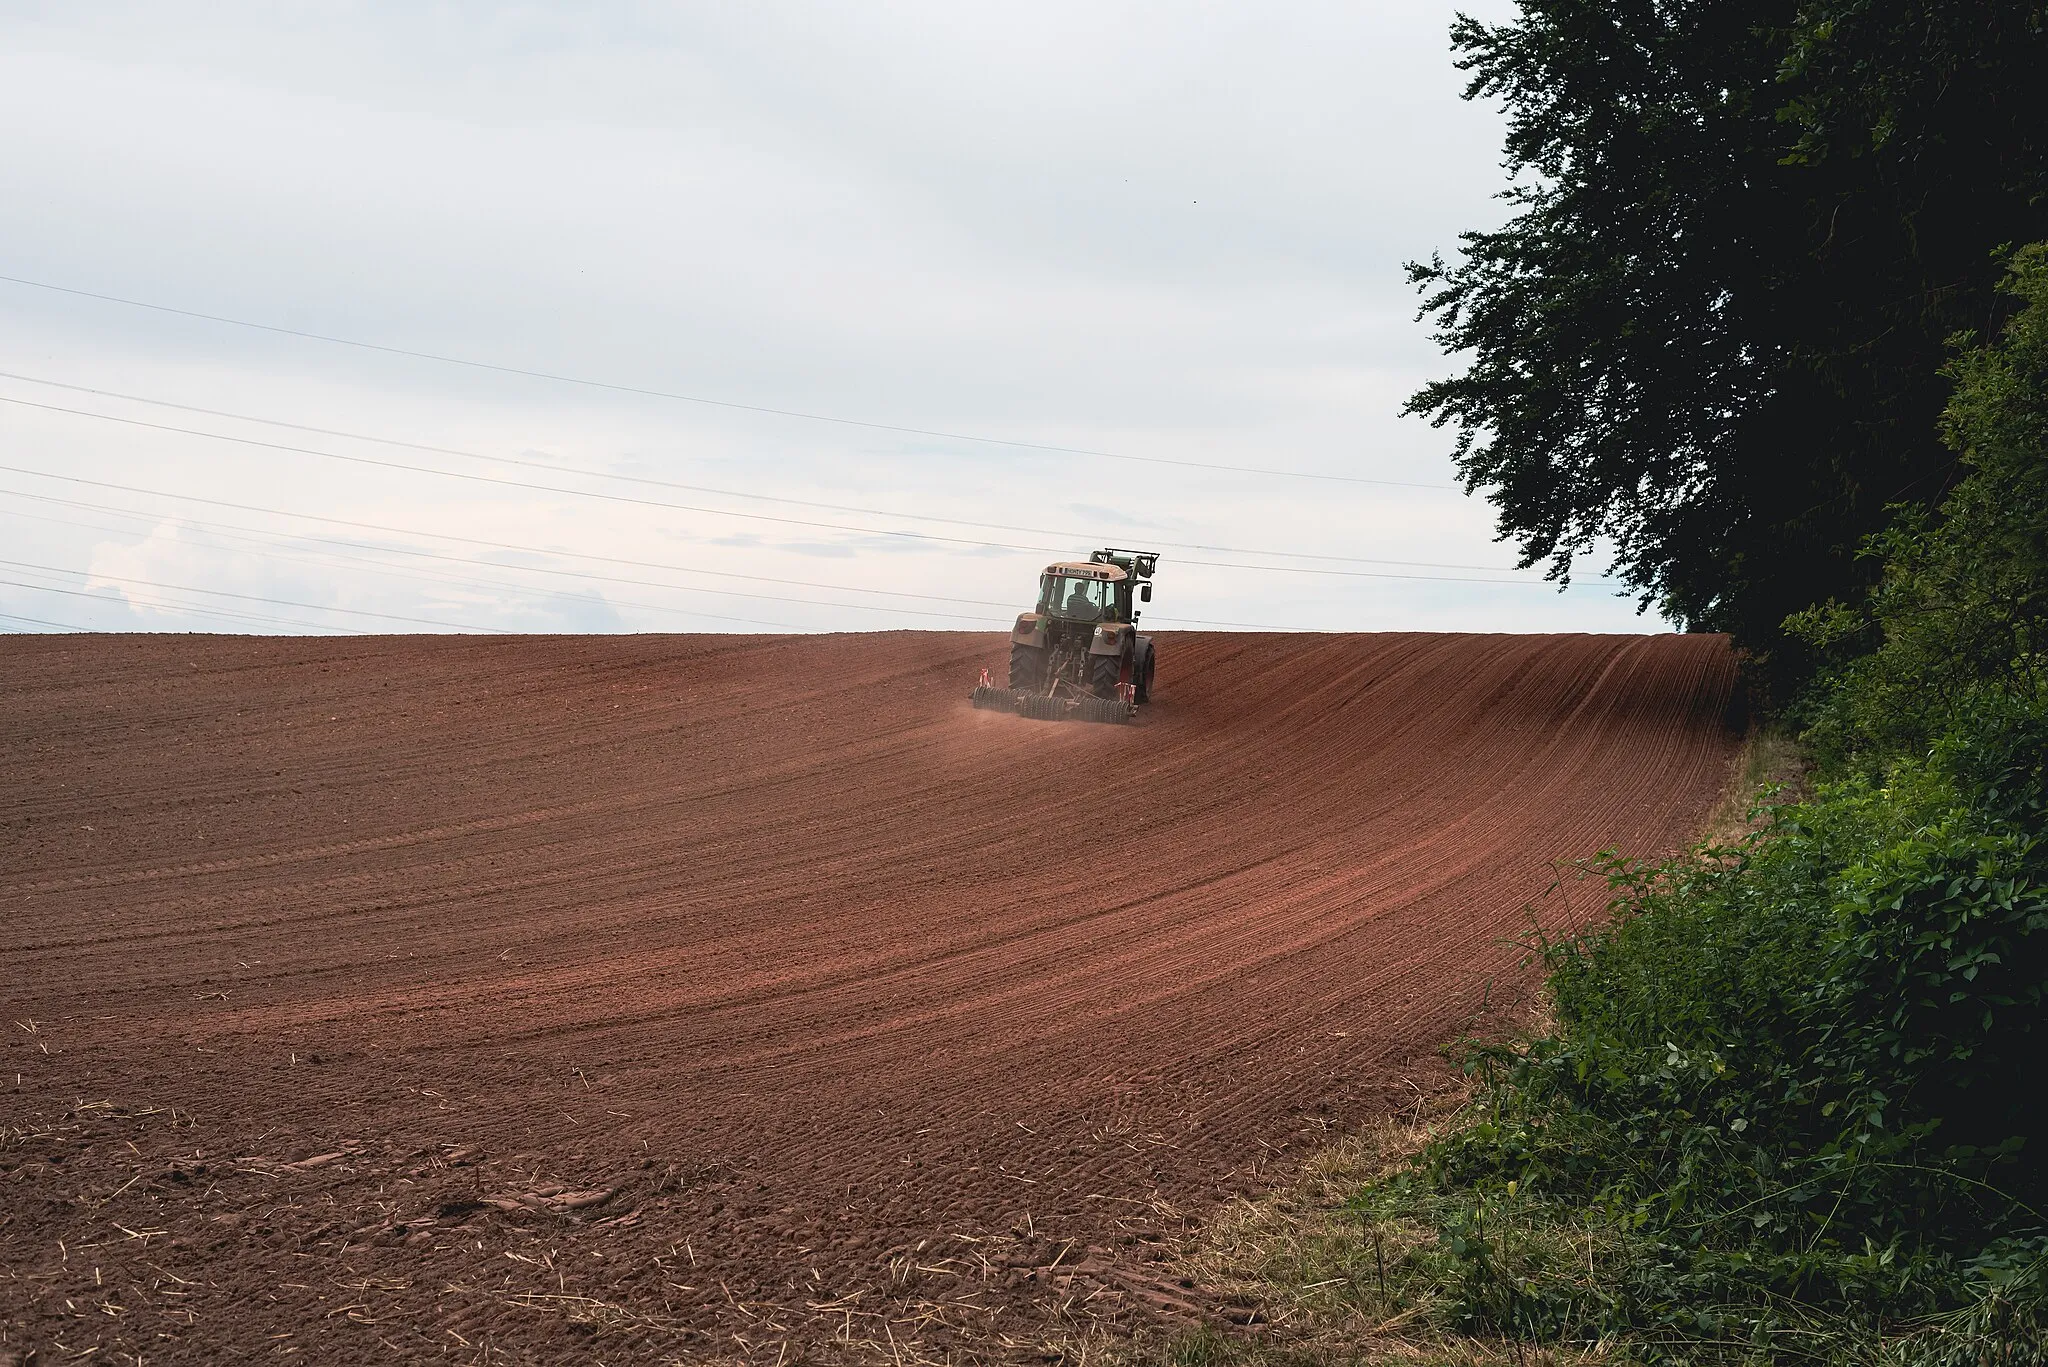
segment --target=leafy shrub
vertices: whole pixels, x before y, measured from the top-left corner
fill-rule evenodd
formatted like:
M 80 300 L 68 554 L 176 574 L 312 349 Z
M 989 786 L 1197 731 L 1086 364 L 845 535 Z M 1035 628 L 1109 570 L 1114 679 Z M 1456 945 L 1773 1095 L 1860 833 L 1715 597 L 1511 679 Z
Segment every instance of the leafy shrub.
M 1487 1115 L 1429 1152 L 1429 1179 L 1479 1196 L 1506 1191 L 1593 1207 L 1634 1241 L 1604 1305 L 1545 1306 L 1539 1292 L 1470 1289 L 1471 1311 L 1505 1328 L 1542 1322 L 1583 1335 L 1625 1329 L 1683 1335 L 1751 1333 L 1784 1325 L 1780 1304 L 1867 1320 L 1923 1314 L 1954 1304 L 1987 1230 L 2025 1230 L 2048 1195 L 2040 1151 L 2048 1142 L 2039 1089 L 2019 1084 L 2041 1056 L 2048 963 L 2048 843 L 2041 838 L 2041 774 L 2006 772 L 1965 792 L 1966 776 L 1940 758 L 1897 766 L 1882 786 L 1857 776 L 1824 786 L 1735 851 L 1648 866 L 1605 860 L 1616 917 L 1586 934 L 1542 944 L 1560 1028 L 1524 1044 L 1474 1047 L 1467 1066 L 1481 1081 Z
M 1828 767 L 1881 767 L 1891 756 L 1921 753 L 1941 735 L 1985 709 L 2039 709 L 2048 695 L 2048 243 L 2016 252 L 2004 288 L 2023 302 L 1997 345 L 1964 349 L 1944 371 L 1958 386 L 1943 416 L 1942 434 L 1968 472 L 1945 501 L 1938 521 L 1921 508 L 1898 508 L 1892 526 L 1869 542 L 1865 553 L 1884 562 L 1880 583 L 1860 611 L 1831 602 L 1789 618 L 1786 628 L 1837 661 L 1832 674 L 1804 705 L 1809 740 Z
M 1536 942 L 1557 1007 L 1557 1029 L 1525 1042 L 1470 1047 L 1483 1116 L 1431 1146 L 1410 1178 L 1361 1196 L 1361 1210 L 1392 1200 L 1435 1221 L 1453 1317 L 1466 1328 L 1558 1341 L 1623 1337 L 1652 1359 L 1754 1358 L 2004 1364 L 2048 1362 L 2048 1090 L 2037 1081 L 2048 1040 L 2048 245 L 2016 253 L 2007 287 L 2025 303 L 1998 344 L 1965 351 L 1947 371 L 1958 385 L 1942 431 L 1969 470 L 1936 517 L 1907 510 L 1871 547 L 1884 572 L 1865 610 L 1820 607 L 1791 624 L 1838 663 L 1803 712 L 1826 775 L 1809 800 L 1782 808 L 1742 844 L 1648 865 L 1603 856 L 1589 871 L 1609 884 L 1612 917 L 1578 935 Z M 1559 1264 L 1556 1232 L 1585 1227 L 1585 1266 Z

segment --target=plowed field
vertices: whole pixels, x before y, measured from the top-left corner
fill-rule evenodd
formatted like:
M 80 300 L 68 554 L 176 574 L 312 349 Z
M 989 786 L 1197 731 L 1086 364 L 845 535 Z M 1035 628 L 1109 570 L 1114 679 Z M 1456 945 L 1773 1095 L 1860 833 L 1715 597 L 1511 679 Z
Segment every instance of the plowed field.
M 1150 1271 L 1161 1241 L 1336 1127 L 1398 1107 L 1441 1068 L 1433 1050 L 1523 981 L 1510 937 L 1563 861 L 1610 847 L 1648 855 L 1687 841 L 1728 776 L 1733 660 L 1716 636 L 1162 636 L 1157 702 L 1130 728 L 1038 723 L 969 709 L 966 687 L 1005 647 L 984 634 L 831 637 L 285 639 L 25 636 L 0 640 L 0 1123 L 0 1358 L 33 1346 L 56 1362 L 97 1344 L 108 1361 L 587 1361 L 993 1358 L 1200 1298 Z

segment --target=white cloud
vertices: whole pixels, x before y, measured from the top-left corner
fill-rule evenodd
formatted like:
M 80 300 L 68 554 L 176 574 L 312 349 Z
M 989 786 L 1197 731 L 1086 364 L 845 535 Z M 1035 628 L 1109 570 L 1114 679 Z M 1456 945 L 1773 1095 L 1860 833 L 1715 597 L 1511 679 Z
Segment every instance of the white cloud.
M 1449 368 L 1417 323 L 1399 265 L 1497 217 L 1497 118 L 1460 101 L 1445 39 L 1449 8 L 1411 7 L 1070 5 L 998 12 L 932 4 L 590 9 L 359 4 L 308 13 L 216 6 L 202 23 L 152 5 L 0 18 L 0 118 L 25 133 L 0 146 L 0 272 L 406 348 L 749 404 L 1170 460 L 1451 484 L 1446 436 L 1396 414 L 1416 384 Z M 565 385 L 295 339 L 0 283 L 0 371 L 486 454 L 494 463 L 395 449 L 0 380 L 0 395 L 261 441 L 643 499 L 628 503 L 447 478 L 0 404 L 0 464 L 215 500 L 204 504 L 0 472 L 0 519 L 23 580 L 152 579 L 365 614 L 162 593 L 157 600 L 396 630 L 404 617 L 519 630 L 693 630 L 998 624 L 1043 561 L 1103 543 L 1175 543 L 1490 567 L 1475 572 L 1166 550 L 1155 615 L 1319 628 L 1643 629 L 1630 603 L 1603 590 L 1210 569 L 1196 559 L 1500 579 L 1513 554 L 1492 542 L 1488 506 L 1447 492 L 1150 465 L 874 430 Z M 859 514 L 531 471 L 513 458 L 891 513 Z M 67 601 L 94 624 L 220 627 L 232 621 L 139 604 Z M 56 594 L 0 584 L 0 612 L 62 618 Z M 58 509 L 25 493 L 100 505 Z

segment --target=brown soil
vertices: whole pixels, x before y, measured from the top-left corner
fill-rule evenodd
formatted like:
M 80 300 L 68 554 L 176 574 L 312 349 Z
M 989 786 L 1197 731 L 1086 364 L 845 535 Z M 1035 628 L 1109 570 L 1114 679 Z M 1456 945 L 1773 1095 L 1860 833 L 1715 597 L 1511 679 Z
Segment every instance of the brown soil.
M 1740 737 L 1726 727 L 1734 661 L 1717 636 L 1164 636 L 1157 702 L 1130 728 L 1040 723 L 969 708 L 966 688 L 1005 648 L 987 635 L 885 634 L 829 637 L 424 638 L 12 637 L 0 650 L 0 1359 L 212 1362 L 298 1355 L 312 1361 L 975 1360 L 1016 1356 L 1195 1308 L 1199 1293 L 1153 1272 L 1166 1238 L 1338 1127 L 1390 1112 L 1443 1067 L 1433 1051 L 1527 979 L 1510 938 L 1563 861 L 1607 847 L 1652 854 L 1685 842 L 1715 799 Z

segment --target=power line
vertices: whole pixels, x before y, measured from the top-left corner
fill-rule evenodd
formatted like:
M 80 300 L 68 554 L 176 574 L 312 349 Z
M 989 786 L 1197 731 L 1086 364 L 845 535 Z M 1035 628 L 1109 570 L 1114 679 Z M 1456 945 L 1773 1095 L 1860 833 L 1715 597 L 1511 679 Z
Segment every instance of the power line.
M 769 495 L 642 476 L 594 470 L 522 457 L 502 456 L 227 411 L 1 371 L 0 378 L 155 407 L 434 454 L 639 485 L 831 511 L 1092 541 L 1094 533 L 1019 525 Z M 1458 569 L 1505 573 L 1513 571 L 1506 567 L 1269 550 L 1195 543 L 1178 543 L 1147 536 L 1148 544 L 1170 549 L 1348 563 L 1400 565 L 1413 568 Z
M 156 581 L 92 572 L 91 578 L 186 593 L 193 593 L 316 611 L 438 627 L 450 630 L 495 634 L 513 634 L 502 629 L 416 618 L 403 615 L 306 603 L 228 591 L 167 584 Z M 0 565 L 50 574 L 82 574 L 86 572 L 1 559 Z
M 440 556 L 430 552 L 386 547 L 285 533 L 256 532 L 252 529 L 229 527 L 227 539 L 244 541 L 251 545 L 264 546 L 267 540 L 300 540 L 444 560 L 467 565 L 483 565 L 490 568 L 518 569 L 524 572 L 553 574 L 662 588 L 678 588 L 686 591 L 725 592 L 718 590 L 692 590 L 685 586 L 663 584 L 656 581 L 623 579 L 612 576 L 588 575 L 577 571 L 525 566 L 502 566 L 461 557 Z M 133 521 L 146 522 L 156 520 L 159 515 L 76 500 L 61 499 L 14 490 L 0 489 L 0 496 L 27 498 L 40 502 L 104 512 Z M 1270 624 L 1160 616 L 1153 621 L 1199 626 L 1231 627 L 1273 631 L 1294 631 L 1302 629 Z M 428 583 L 446 583 L 525 592 L 517 586 L 435 576 L 408 575 L 385 569 L 377 572 Z M 788 624 L 756 621 L 752 619 L 722 617 L 717 614 L 693 613 L 686 609 L 669 608 L 664 605 L 643 604 L 601 599 L 612 606 L 645 608 L 683 612 L 687 615 L 706 616 L 726 620 L 793 630 Z M 9 510 L 6 515 L 101 530 L 120 530 L 98 524 L 84 523 Z M 181 526 L 205 529 L 218 529 L 228 525 L 181 517 L 177 520 Z M 949 614 L 962 620 L 982 622 L 994 626 L 1001 626 L 1007 619 L 969 617 L 964 614 Z M 338 557 L 369 565 L 375 568 L 375 563 L 360 557 Z M 539 591 L 553 596 L 574 598 L 577 596 L 544 589 Z M 300 563 L 313 564 L 318 562 L 283 557 Z M 1008 603 L 991 604 L 991 606 L 1010 607 Z M 777 601 L 806 602 L 812 601 L 785 599 Z M 253 533 L 245 536 L 232 535 L 239 532 Z M 821 606 L 859 606 L 825 604 Z M 293 623 L 309 626 L 313 624 Z
M 1052 549 L 889 529 L 870 528 L 726 510 L 589 490 L 579 490 L 495 476 L 452 471 L 314 449 L 35 402 L 9 396 L 0 396 L 0 402 L 142 428 L 375 467 L 439 475 L 446 478 L 631 505 L 661 508 L 816 529 L 854 532 L 985 548 L 1041 552 Z
M 293 620 L 259 615 L 227 612 L 174 603 L 152 603 L 128 598 L 127 605 L 151 607 L 166 611 L 178 611 L 234 619 L 304 626 L 316 632 L 344 632 L 350 634 L 365 634 L 355 629 L 302 623 Z M 108 634 L 107 629 L 84 626 L 78 624 L 0 612 L 0 619 L 56 628 L 67 632 L 87 634 Z M 1300 630 L 1259 624 L 1208 621 L 1170 617 L 1159 620 L 1209 626 L 1230 626 L 1282 632 Z M 0 579 L 0 584 L 43 592 L 59 593 L 105 602 L 92 594 L 20 581 Z
M 542 554 L 617 565 L 759 582 L 987 606 L 1010 606 L 1004 603 L 769 577 L 573 551 L 552 550 L 442 532 L 392 526 L 260 506 L 0 464 L 1 471 L 57 481 L 268 516 L 292 518 L 367 531 L 432 539 L 526 554 Z M 434 559 L 453 558 L 408 548 L 386 547 L 292 534 L 299 539 Z M 601 579 L 606 578 L 581 572 L 520 565 L 505 565 L 500 568 Z M 1 491 L 41 501 L 113 511 L 123 510 L 15 491 Z M 648 586 L 683 588 L 687 586 L 652 584 Z
M 1305 628 L 1267 624 L 1187 618 L 1167 616 L 1152 619 L 1153 624 L 1164 622 L 1186 626 L 1239 628 L 1278 633 L 1297 633 L 1332 634 L 1321 628 Z
M 1002 608 L 1013 606 L 1006 602 L 957 598 L 807 581 L 789 580 L 610 557 L 590 556 L 580 552 L 564 552 L 430 532 L 345 521 L 280 510 L 272 510 L 120 485 L 113 485 L 48 474 L 46 478 L 63 479 L 147 495 L 185 500 L 284 517 L 297 517 L 401 535 L 433 537 L 518 553 L 555 555 L 678 572 L 805 587 Z M 177 515 L 180 524 L 232 536 L 304 542 L 495 569 L 578 578 L 600 583 L 611 583 L 832 607 L 865 608 L 865 604 L 819 603 L 815 600 L 750 594 L 560 568 L 493 562 L 406 547 L 389 546 L 289 532 L 271 532 Z M 41 503 L 112 514 L 138 520 L 159 520 L 166 515 L 80 500 L 65 499 L 2 488 L 0 496 L 29 499 Z M 731 619 L 764 626 L 784 624 L 753 622 L 749 619 Z M 971 614 L 944 614 L 969 618 Z M 15 516 L 34 516 L 16 512 Z
M 229 528 L 229 534 L 224 539 L 237 540 L 261 547 L 268 541 L 285 540 L 301 540 L 319 543 L 349 546 L 367 550 L 417 556 L 464 564 L 594 579 L 604 582 L 616 582 L 700 592 L 726 592 L 719 590 L 695 590 L 685 586 L 664 584 L 654 581 L 622 579 L 611 576 L 588 575 L 577 571 L 513 565 L 500 565 L 459 557 L 440 556 L 433 553 L 402 548 L 386 547 L 285 533 L 266 533 L 244 528 Z M 334 556 L 370 566 L 373 572 L 424 583 L 448 584 L 510 591 L 516 593 L 535 591 L 553 596 L 585 601 L 578 595 L 547 589 L 529 590 L 513 585 L 432 575 L 407 574 L 382 567 L 362 557 Z M 21 491 L 0 489 L 0 495 L 32 499 L 41 502 L 105 512 L 134 521 L 155 521 L 159 515 L 79 501 L 25 493 Z M 1167 616 L 1154 616 L 1153 621 L 1193 626 L 1238 628 L 1280 632 L 1296 632 L 1313 629 L 1259 623 Z M 787 624 L 696 612 L 666 605 L 638 603 L 619 600 L 599 599 L 609 606 L 680 612 L 684 614 L 788 630 L 798 629 Z M 101 530 L 122 530 L 97 524 L 76 522 L 66 519 L 47 517 L 10 510 L 8 515 L 70 526 Z M 304 626 L 312 630 L 348 630 L 270 617 L 251 617 L 245 614 L 215 612 L 210 615 L 244 618 L 248 620 L 283 622 L 288 625 Z M 215 530 L 227 525 L 180 517 L 178 521 L 181 526 Z M 977 618 L 962 614 L 923 614 L 953 616 L 959 620 L 980 622 L 995 626 L 1001 626 L 1006 619 Z M 178 604 L 158 605 L 182 611 L 203 612 L 207 609 Z M 320 562 L 285 556 L 280 558 L 318 566 Z M 779 601 L 795 603 L 810 603 L 815 600 L 775 599 Z M 836 604 L 815 604 L 830 607 L 857 607 L 862 605 Z M 248 532 L 252 535 L 232 535 L 236 532 Z M 752 597 L 765 597 L 765 595 L 733 595 Z M 1005 607 L 1012 605 L 1005 603 L 990 605 Z M 208 534 L 220 536 L 221 532 L 213 531 Z M 423 535 L 444 535 L 437 533 L 419 533 Z M 891 611 L 886 608 L 876 608 L 877 611 Z M 472 540 L 468 538 L 452 538 L 460 540 Z
M 218 525 L 182 518 L 177 521 L 181 528 L 200 528 L 199 534 L 217 541 L 236 541 L 260 549 L 268 560 L 284 561 L 332 570 L 334 560 L 349 561 L 381 576 L 421 583 L 485 589 L 516 594 L 537 594 L 589 604 L 594 599 L 588 594 L 441 575 L 406 573 L 364 557 L 319 551 L 328 561 L 279 553 L 276 541 L 298 539 L 286 534 L 262 533 L 239 535 L 209 529 Z M 595 601 L 609 607 L 629 607 L 780 630 L 794 630 L 791 624 L 705 612 L 666 604 L 638 603 L 597 597 Z M 17 508 L 0 510 L 1 515 L 87 529 L 134 534 L 134 529 L 24 512 Z M 162 521 L 158 515 L 101 507 L 95 510 L 138 522 Z M 96 505 L 76 504 L 66 500 L 41 500 L 92 509 Z M 452 557 L 436 557 L 464 564 L 488 563 Z M 0 489 L 0 494 L 16 497 L 38 498 Z M 235 554 L 231 546 L 204 546 Z M 718 592 L 714 590 L 695 590 L 674 586 L 690 592 Z
M 1142 456 L 903 426 L 703 397 L 430 353 L 222 316 L 0 274 L 2 282 L 146 310 L 374 352 L 600 390 L 878 431 L 1052 453 L 1272 477 L 1448 491 L 1458 491 L 1456 485 L 1366 478 Z
M 101 630 L 75 624 L 8 613 L 0 613 L 0 619 L 19 622 L 24 622 L 40 626 L 54 627 L 67 632 L 86 633 L 93 633 Z M 26 586 L 33 588 L 38 586 Z
M 988 622 L 998 620 L 978 615 L 915 609 L 898 606 L 832 602 L 691 586 L 535 567 L 498 565 L 467 558 L 400 549 L 236 528 L 223 533 L 212 529 L 223 526 L 192 519 L 179 519 L 182 525 L 210 530 L 206 533 L 263 547 L 272 558 L 332 569 L 323 562 L 278 553 L 270 547 L 278 540 L 306 540 L 487 568 L 562 575 L 608 583 L 631 584 L 677 591 L 828 608 Z M 493 581 L 411 573 L 379 565 L 367 558 L 331 552 L 315 552 L 370 567 L 370 572 L 422 583 L 436 583 L 522 594 L 534 593 L 582 602 L 590 601 L 589 597 L 556 589 L 523 586 Z M 785 630 L 798 630 L 792 624 L 697 611 L 672 605 L 600 598 L 607 606 L 649 610 Z M 87 508 L 137 520 L 150 520 L 151 514 L 0 490 L 0 494 Z M 7 515 L 66 525 L 90 527 L 95 525 L 9 510 Z
M 365 634 L 357 629 L 304 622 L 268 614 L 254 614 L 173 602 L 162 602 L 130 597 L 125 594 L 121 606 L 143 607 L 161 611 L 187 613 L 232 620 L 301 627 L 317 633 Z M 34 591 L 81 598 L 103 605 L 112 605 L 109 600 L 91 592 L 11 579 L 0 579 L 0 584 Z M 74 571 L 57 571 L 56 573 L 78 573 Z
M 0 403 L 89 418 L 105 422 L 362 465 L 437 475 L 445 478 L 629 505 L 661 508 L 800 527 L 885 536 L 986 549 L 1056 553 L 1062 548 L 1009 543 L 900 530 L 866 527 L 714 508 L 591 490 L 582 490 L 501 477 L 454 471 L 326 451 L 47 404 L 1 395 Z M 1373 571 L 1326 570 L 1301 567 L 1263 566 L 1181 559 L 1178 563 L 1261 572 L 1283 572 L 1372 578 L 1452 582 L 1539 585 L 1542 581 L 1492 579 Z

